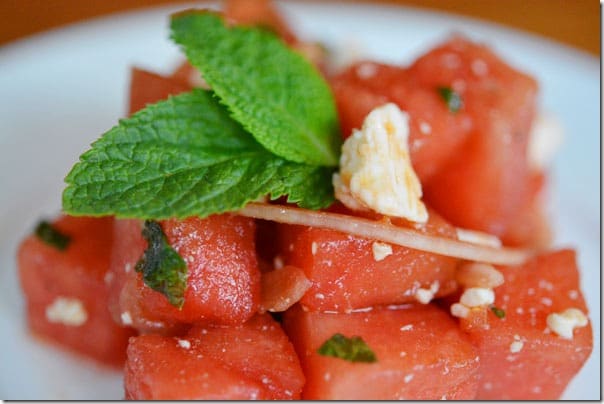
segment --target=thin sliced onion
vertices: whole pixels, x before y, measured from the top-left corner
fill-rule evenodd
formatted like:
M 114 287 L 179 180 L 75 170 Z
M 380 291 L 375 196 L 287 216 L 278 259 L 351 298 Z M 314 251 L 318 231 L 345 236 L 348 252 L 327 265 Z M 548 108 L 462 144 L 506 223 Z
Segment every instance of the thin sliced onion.
M 505 265 L 519 265 L 535 253 L 529 250 L 500 247 L 500 248 L 429 235 L 411 229 L 398 227 L 385 223 L 347 215 L 328 212 L 316 211 L 287 206 L 256 203 L 250 203 L 236 213 L 243 216 L 289 224 L 309 226 L 334 230 L 358 236 L 390 243 L 427 252 L 473 261 Z

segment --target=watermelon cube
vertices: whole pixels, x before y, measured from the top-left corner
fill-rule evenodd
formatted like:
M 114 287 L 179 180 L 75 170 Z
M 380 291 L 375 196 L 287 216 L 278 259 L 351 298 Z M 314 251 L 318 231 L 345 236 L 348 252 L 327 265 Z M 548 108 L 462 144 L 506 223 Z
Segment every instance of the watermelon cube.
M 331 230 L 301 226 L 279 225 L 280 254 L 285 263 L 302 269 L 312 284 L 301 300 L 301 304 L 311 311 L 329 311 L 344 312 L 381 304 L 401 303 L 415 301 L 416 295 L 420 289 L 436 296 L 443 296 L 455 290 L 454 273 L 457 259 L 374 241 Z M 428 224 L 414 226 L 420 231 L 445 237 L 456 238 L 456 231 L 433 211 L 430 211 Z M 412 226 L 408 221 L 392 219 L 392 223 L 396 225 Z M 339 211 L 350 213 L 343 208 L 338 207 Z
M 472 121 L 464 110 L 454 114 L 449 113 L 435 86 L 423 84 L 415 80 L 408 70 L 403 67 L 364 61 L 353 65 L 330 80 L 339 114 L 343 137 L 349 137 L 355 128 L 360 129 L 367 114 L 373 109 L 389 102 L 395 103 L 404 111 L 409 114 L 409 140 L 410 156 L 414 169 L 422 183 L 427 181 L 462 147 L 472 128 Z
M 255 222 L 251 219 L 229 214 L 211 216 L 205 219 L 191 218 L 184 220 L 171 219 L 160 222 L 168 242 L 186 263 L 188 275 L 182 308 L 171 304 L 167 297 L 143 283 L 142 274 L 134 270 L 148 244 L 142 236 L 142 222 L 138 220 L 116 220 L 114 244 L 110 270 L 112 274 L 111 285 L 110 307 L 115 319 L 123 324 L 130 325 L 142 331 L 163 333 L 180 332 L 184 329 L 183 325 L 204 321 L 222 324 L 240 324 L 248 320 L 258 309 L 260 302 L 260 273 L 255 251 Z
M 166 99 L 171 95 L 174 95 L 191 90 L 192 86 L 186 82 L 182 77 L 167 77 L 138 68 L 132 68 L 131 73 L 129 109 L 130 114 L 144 108 L 146 105 L 155 103 L 161 100 Z
M 414 81 L 434 89 L 447 88 L 458 94 L 463 103 L 461 110 L 471 118 L 472 129 L 462 148 L 452 155 L 436 174 L 424 186 L 426 201 L 437 210 L 448 220 L 457 226 L 479 230 L 502 237 L 521 208 L 530 203 L 531 197 L 527 150 L 530 131 L 536 108 L 537 84 L 535 80 L 508 65 L 485 46 L 474 43 L 462 37 L 455 37 L 420 57 L 408 70 Z
M 128 358 L 125 370 L 125 381 L 126 399 L 211 399 L 218 400 L 269 399 L 299 399 L 304 381 L 304 376 L 294 349 L 278 323 L 268 314 L 258 315 L 242 325 L 228 326 L 195 325 L 182 337 L 168 337 L 156 335 L 146 335 L 132 338 L 128 350 Z
M 486 318 L 486 327 L 472 327 L 469 319 L 462 319 L 461 324 L 479 351 L 481 360 L 478 399 L 517 400 L 551 400 L 559 398 L 567 385 L 583 365 L 591 353 L 593 344 L 592 328 L 589 323 L 570 331 L 571 338 L 556 333 L 556 322 L 554 314 L 564 313 L 568 309 L 579 309 L 586 317 L 588 312 L 580 290 L 575 254 L 572 250 L 562 250 L 541 255 L 520 266 L 499 268 L 505 278 L 504 284 L 496 288 L 494 306 L 504 311 L 505 316 L 501 319 L 488 310 Z
M 406 399 L 413 400 L 460 399 L 472 399 L 476 396 L 479 356 L 465 334 L 458 328 L 455 322 L 446 312 L 431 304 L 423 305 L 415 303 L 396 307 L 376 307 L 371 310 L 346 314 L 324 313 L 305 311 L 299 304 L 284 314 L 284 327 L 298 353 L 307 380 L 301 398 L 316 400 L 383 400 Z M 336 334 L 340 334 L 347 338 L 360 337 L 375 355 L 375 362 L 353 362 L 340 357 L 324 356 L 317 351 Z
M 107 307 L 109 291 L 107 285 L 112 237 L 113 217 L 95 218 L 63 216 L 55 220 L 51 225 L 53 229 L 70 238 L 64 249 L 48 244 L 35 235 L 31 235 L 24 239 L 18 249 L 17 258 L 21 285 L 26 299 L 28 325 L 34 333 L 82 355 L 110 365 L 121 366 L 124 362 L 128 338 L 135 333 L 131 329 L 122 327 L 114 322 Z

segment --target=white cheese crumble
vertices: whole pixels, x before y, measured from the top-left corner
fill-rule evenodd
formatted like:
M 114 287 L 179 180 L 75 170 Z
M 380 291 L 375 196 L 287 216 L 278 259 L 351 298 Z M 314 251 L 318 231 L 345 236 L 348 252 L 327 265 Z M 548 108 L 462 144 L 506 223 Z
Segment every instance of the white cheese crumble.
M 129 312 L 127 311 L 123 312 L 122 312 L 120 316 L 122 324 L 125 325 L 132 325 L 133 323 L 132 318 Z
M 560 313 L 553 313 L 549 314 L 546 320 L 547 326 L 554 332 L 564 339 L 573 339 L 573 329 L 586 326 L 588 324 L 588 320 L 584 313 L 580 310 L 575 308 L 570 308 Z
M 343 143 L 340 161 L 340 172 L 333 175 L 335 197 L 352 210 L 371 210 L 389 216 L 401 217 L 416 222 L 426 222 L 428 218 L 427 209 L 421 200 L 422 192 L 421 185 L 411 165 L 408 146 L 409 128 L 409 116 L 392 103 L 388 103 L 371 111 L 366 117 L 361 130 L 354 130 L 353 134 Z
M 75 298 L 57 297 L 50 305 L 46 307 L 45 314 L 48 321 L 52 323 L 59 323 L 68 326 L 81 326 L 87 321 L 88 315 L 81 300 Z
M 524 344 L 522 341 L 516 340 L 510 344 L 510 352 L 513 353 L 517 353 L 521 351 L 524 345 Z
M 368 79 L 372 78 L 376 75 L 377 71 L 377 65 L 373 63 L 367 62 L 361 64 L 356 68 L 356 72 L 358 77 L 364 79 Z
M 470 312 L 470 309 L 466 306 L 462 304 L 458 303 L 453 303 L 450 308 L 450 312 L 454 317 L 463 318 L 467 318 Z
M 282 257 L 278 255 L 274 257 L 273 261 L 273 265 L 274 269 L 282 269 L 284 266 L 284 262 Z
M 492 289 L 484 288 L 467 288 L 463 293 L 460 299 L 460 303 L 468 307 L 474 307 L 485 306 L 493 303 L 495 298 L 494 293 Z
M 432 129 L 430 124 L 424 121 L 422 121 L 419 126 L 421 134 L 428 135 L 431 133 Z
M 184 349 L 189 349 L 191 348 L 191 344 L 189 340 L 183 339 L 178 339 L 177 341 L 178 345 Z
M 428 304 L 432 300 L 439 289 L 439 283 L 440 282 L 436 281 L 431 284 L 429 289 L 424 288 L 420 288 L 416 291 L 414 296 L 417 301 L 423 304 Z
M 392 246 L 386 243 L 379 242 L 375 241 L 372 245 L 372 249 L 373 255 L 375 261 L 380 261 L 384 259 L 388 256 L 392 254 L 393 254 Z
M 555 154 L 560 147 L 563 141 L 563 129 L 561 123 L 553 114 L 543 112 L 538 114 L 533 123 L 529 137 L 527 156 L 529 167 L 538 170 L 544 170 L 551 162 Z

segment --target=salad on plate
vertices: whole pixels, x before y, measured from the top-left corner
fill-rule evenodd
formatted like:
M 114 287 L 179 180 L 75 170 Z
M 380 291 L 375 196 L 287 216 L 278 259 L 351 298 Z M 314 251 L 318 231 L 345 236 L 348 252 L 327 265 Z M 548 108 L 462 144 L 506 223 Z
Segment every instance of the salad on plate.
M 581 289 L 575 251 L 552 246 L 552 232 L 545 209 L 549 162 L 562 134 L 555 118 L 539 110 L 537 80 L 504 62 L 492 49 L 456 33 L 406 66 L 371 60 L 337 60 L 334 50 L 300 39 L 270 1 L 230 0 L 221 12 L 188 9 L 170 16 L 171 37 L 187 58 L 171 75 L 132 68 L 128 115 L 94 142 L 65 177 L 62 215 L 40 223 L 17 249 L 19 273 L 30 331 L 69 351 L 123 370 L 125 399 L 482 399 L 558 399 L 593 350 L 592 326 Z

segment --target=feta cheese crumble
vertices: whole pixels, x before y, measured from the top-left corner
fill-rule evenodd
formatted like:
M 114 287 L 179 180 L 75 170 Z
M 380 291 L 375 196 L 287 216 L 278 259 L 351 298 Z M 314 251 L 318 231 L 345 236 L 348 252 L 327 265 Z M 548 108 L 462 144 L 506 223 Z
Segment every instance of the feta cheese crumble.
M 379 242 L 375 241 L 372 245 L 372 250 L 373 256 L 375 261 L 380 261 L 384 259 L 388 256 L 392 254 L 393 254 L 392 246 L 386 243 Z
M 530 132 L 527 155 L 529 167 L 533 169 L 540 170 L 546 169 L 553 160 L 555 154 L 563 143 L 563 130 L 562 125 L 558 119 L 552 114 L 543 112 L 537 115 Z
M 469 288 L 464 291 L 460 299 L 460 303 L 468 307 L 472 307 L 485 306 L 493 303 L 495 298 L 494 293 L 492 289 L 484 288 L 478 288 Z
M 81 326 L 87 321 L 88 315 L 81 300 L 75 298 L 57 297 L 48 307 L 47 305 L 45 312 L 47 320 L 52 323 L 60 323 L 69 326 Z
M 588 320 L 584 313 L 580 310 L 575 308 L 570 308 L 560 313 L 552 313 L 547 317 L 546 322 L 549 329 L 564 339 L 572 339 L 574 329 L 586 326 L 588 324 Z
M 340 172 L 333 175 L 333 181 L 336 198 L 353 210 L 371 210 L 385 215 L 400 217 L 416 222 L 426 222 L 428 218 L 427 209 L 421 200 L 422 192 L 421 185 L 411 165 L 408 143 L 409 131 L 409 116 L 392 103 L 388 103 L 371 111 L 366 117 L 361 130 L 357 130 L 343 143 L 340 161 Z

